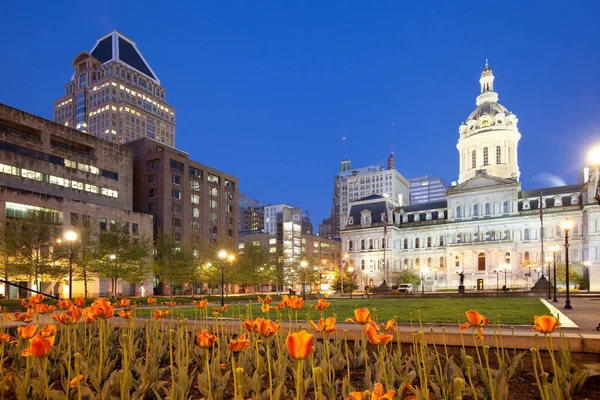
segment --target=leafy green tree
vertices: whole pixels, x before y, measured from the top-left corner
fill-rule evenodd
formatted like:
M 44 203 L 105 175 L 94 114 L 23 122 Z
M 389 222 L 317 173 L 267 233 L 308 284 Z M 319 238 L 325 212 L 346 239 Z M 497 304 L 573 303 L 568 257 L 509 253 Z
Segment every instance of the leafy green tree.
M 337 292 L 341 292 L 343 287 L 343 293 L 351 293 L 357 290 L 358 288 L 357 280 L 358 276 L 355 271 L 350 272 L 346 272 L 342 273 L 337 273 L 332 283 L 332 288 Z M 343 285 L 341 284 L 343 280 Z
M 239 254 L 236 263 L 236 275 L 234 279 L 244 290 L 247 286 L 252 285 L 256 293 L 256 286 L 267 281 L 267 277 L 266 266 L 269 260 L 267 250 L 262 245 L 253 243 L 246 246 Z
M 129 282 L 139 282 L 145 280 L 152 268 L 150 257 L 152 247 L 148 238 L 135 234 L 131 234 L 123 228 L 121 221 L 117 220 L 110 224 L 106 230 L 101 230 L 98 234 L 98 243 L 95 249 L 94 256 L 93 270 L 101 276 L 112 280 L 112 293 L 115 298 L 117 294 L 117 283 L 120 278 Z
M 275 252 L 269 254 L 267 275 L 270 281 L 276 285 L 276 290 L 279 294 L 284 285 L 286 277 L 286 270 L 289 266 L 284 254 L 282 244 L 277 244 Z
M 79 221 L 74 227 L 77 234 L 77 238 L 72 247 L 73 257 L 73 268 L 74 272 L 73 279 L 79 281 L 83 281 L 84 285 L 84 298 L 87 299 L 88 295 L 88 285 L 90 280 L 94 279 L 94 275 L 91 271 L 93 270 L 95 257 L 95 249 L 98 244 L 98 233 L 89 218 L 84 220 Z
M 61 230 L 54 213 L 43 210 L 29 210 L 25 216 L 18 218 L 13 218 L 8 221 L 6 227 L 9 231 L 5 236 L 5 249 L 11 255 L 7 267 L 16 275 L 27 275 L 32 279 L 39 291 L 41 277 L 60 278 L 65 274 L 64 265 L 57 263 L 57 258 L 54 252 L 56 238 L 60 238 Z
M 0 274 L 7 283 L 11 274 L 10 261 L 10 255 L 8 237 L 9 233 L 9 229 L 7 228 L 5 223 L 0 223 Z M 5 294 L 7 299 L 10 299 L 10 292 L 9 288 L 7 284 L 5 284 Z
M 182 248 L 181 244 L 175 241 L 172 234 L 168 234 L 163 231 L 159 233 L 155 246 L 155 256 L 153 262 L 153 269 L 155 274 L 159 276 L 160 280 L 171 287 L 178 285 L 182 285 L 187 282 L 191 282 L 195 280 L 195 266 L 193 254 L 187 248 Z
M 409 269 L 405 269 L 391 273 L 391 281 L 393 285 L 410 284 L 417 285 L 421 285 L 421 278 L 419 274 L 413 270 Z
M 569 268 L 569 278 L 570 284 L 579 283 L 584 279 L 577 270 L 581 267 L 579 263 L 570 263 Z M 566 285 L 566 267 L 565 263 L 561 262 L 557 262 L 556 267 L 556 279 L 559 285 L 560 284 Z

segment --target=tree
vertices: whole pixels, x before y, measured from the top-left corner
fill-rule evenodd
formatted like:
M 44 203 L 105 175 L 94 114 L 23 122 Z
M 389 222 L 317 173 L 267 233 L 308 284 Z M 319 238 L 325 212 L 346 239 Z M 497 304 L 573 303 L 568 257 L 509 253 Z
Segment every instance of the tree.
M 358 289 L 357 279 L 358 275 L 355 271 L 349 272 L 337 273 L 332 283 L 332 289 L 338 292 L 342 292 L 342 280 L 343 282 L 343 293 L 352 293 Z
M 393 285 L 409 284 L 420 285 L 421 283 L 421 279 L 419 275 L 413 270 L 407 269 L 402 270 L 391 273 L 391 281 Z
M 77 233 L 77 239 L 73 245 L 72 249 L 73 255 L 74 280 L 83 281 L 84 285 L 84 298 L 87 299 L 88 293 L 88 283 L 92 277 L 91 271 L 93 270 L 95 257 L 95 249 L 98 243 L 98 233 L 89 218 L 80 221 L 74 226 Z
M 283 244 L 277 244 L 275 252 L 269 254 L 269 258 L 268 266 L 267 275 L 271 282 L 275 283 L 277 293 L 279 293 L 283 287 L 286 276 L 286 270 L 288 267 L 288 263 L 284 255 L 283 248 Z
M 182 285 L 187 282 L 191 282 L 195 280 L 195 267 L 194 258 L 192 254 L 188 249 L 182 248 L 180 244 L 174 240 L 172 234 L 165 234 L 164 231 L 159 233 L 156 243 L 155 248 L 156 253 L 153 261 L 154 273 L 159 276 L 160 280 L 166 284 L 170 285 L 171 289 L 175 285 Z
M 7 228 L 5 223 L 0 223 L 0 273 L 3 277 L 6 282 L 8 282 L 9 276 L 11 274 L 10 267 L 10 252 L 8 248 L 8 237 L 9 231 Z M 6 299 L 10 299 L 10 292 L 8 284 L 4 284 Z
M 267 275 L 266 266 L 269 260 L 267 249 L 260 245 L 252 243 L 252 244 L 245 246 L 243 250 L 239 255 L 236 264 L 236 272 L 234 280 L 243 288 L 252 285 L 256 293 L 256 286 L 267 281 Z
M 578 269 L 580 267 L 579 263 L 570 263 L 569 268 L 569 278 L 570 284 L 576 283 L 580 283 L 584 278 L 579 274 Z M 556 267 L 556 279 L 558 284 L 562 284 L 566 285 L 566 267 L 565 263 L 561 262 L 557 262 Z
M 61 230 L 56 220 L 56 214 L 47 210 L 28 210 L 26 214 L 22 217 L 9 220 L 6 227 L 11 233 L 5 235 L 5 249 L 11 256 L 7 266 L 16 275 L 26 275 L 33 279 L 35 286 L 40 289 L 40 277 L 45 275 L 51 278 L 61 278 L 65 275 L 64 265 L 57 263 L 57 258 L 55 252 L 55 239 L 60 237 Z
M 149 259 L 151 248 L 150 242 L 148 238 L 135 234 L 130 234 L 119 220 L 116 220 L 109 225 L 108 229 L 100 231 L 98 235 L 98 242 L 94 254 L 93 270 L 102 277 L 108 278 L 112 279 L 112 293 L 115 298 L 117 294 L 117 282 L 119 278 L 123 279 L 129 282 L 138 282 L 143 281 L 151 270 L 151 264 Z

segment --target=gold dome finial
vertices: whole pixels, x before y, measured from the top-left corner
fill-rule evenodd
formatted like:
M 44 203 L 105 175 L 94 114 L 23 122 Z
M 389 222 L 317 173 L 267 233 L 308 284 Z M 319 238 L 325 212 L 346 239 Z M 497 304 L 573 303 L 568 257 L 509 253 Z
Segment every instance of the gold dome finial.
M 486 57 L 485 68 L 482 73 L 482 75 L 488 73 L 492 73 L 492 71 L 489 67 L 488 60 Z

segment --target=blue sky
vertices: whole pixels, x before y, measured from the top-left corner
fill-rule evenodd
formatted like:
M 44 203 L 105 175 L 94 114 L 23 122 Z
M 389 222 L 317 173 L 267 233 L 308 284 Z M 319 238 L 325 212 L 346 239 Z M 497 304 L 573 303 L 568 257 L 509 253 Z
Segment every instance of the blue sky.
M 4 2 L 0 7 L 4 28 L 0 43 L 3 55 L 0 65 L 0 102 L 52 119 L 52 101 L 64 93 L 64 85 L 72 74 L 71 62 L 79 51 L 90 50 L 98 38 L 115 28 L 134 40 L 167 89 L 167 101 L 177 109 L 176 146 L 198 161 L 233 174 L 240 179 L 240 190 L 264 203 L 284 202 L 307 209 L 315 226 L 330 212 L 333 180 L 343 153 L 342 137 L 347 137 L 346 151 L 355 167 L 385 162 L 395 138 L 396 168 L 407 178 L 423 175 L 440 176 L 448 183 L 458 178 L 457 128 L 475 107 L 474 101 L 479 92 L 478 78 L 488 57 L 501 103 L 518 116 L 522 137 L 519 148 L 521 178 L 524 190 L 553 185 L 543 174 L 552 174 L 573 184 L 590 147 L 600 141 L 600 24 L 596 21 L 600 6 L 597 1 L 469 2 L 387 2 L 319 1 L 303 2 L 147 1 L 57 2 L 35 1 L 31 2 Z

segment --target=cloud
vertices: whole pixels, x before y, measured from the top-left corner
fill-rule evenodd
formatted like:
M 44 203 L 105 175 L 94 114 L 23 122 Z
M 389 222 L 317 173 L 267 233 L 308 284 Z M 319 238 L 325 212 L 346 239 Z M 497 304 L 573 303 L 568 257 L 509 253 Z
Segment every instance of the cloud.
M 560 177 L 546 172 L 538 174 L 534 177 L 535 180 L 543 182 L 548 184 L 553 187 L 556 186 L 565 186 L 566 182 Z

